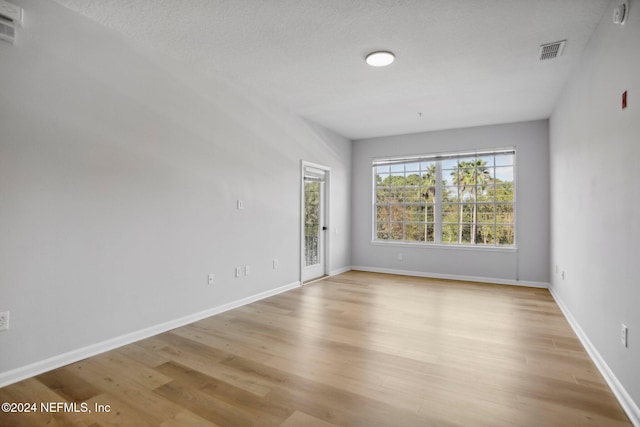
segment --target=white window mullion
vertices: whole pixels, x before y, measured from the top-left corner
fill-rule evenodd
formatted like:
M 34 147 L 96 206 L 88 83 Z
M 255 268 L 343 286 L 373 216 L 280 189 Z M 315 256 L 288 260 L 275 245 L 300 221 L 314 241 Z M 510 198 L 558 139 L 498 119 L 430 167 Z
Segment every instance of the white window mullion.
M 443 192 L 442 185 L 442 162 L 437 160 L 436 165 L 436 195 L 434 203 L 434 243 L 442 243 L 442 196 Z

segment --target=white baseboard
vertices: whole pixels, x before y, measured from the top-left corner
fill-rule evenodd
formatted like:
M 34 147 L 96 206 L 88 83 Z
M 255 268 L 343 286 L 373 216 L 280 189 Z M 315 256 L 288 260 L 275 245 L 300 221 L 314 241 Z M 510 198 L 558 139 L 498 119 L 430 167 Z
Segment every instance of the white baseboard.
M 263 299 L 282 293 L 300 286 L 300 281 L 289 284 L 199 312 L 166 322 L 91 345 L 8 371 L 0 373 L 0 388 L 89 357 L 138 341 L 197 321 Z
M 353 270 L 373 272 L 421 277 L 440 279 L 456 280 L 477 282 L 484 283 L 499 284 L 530 287 L 543 288 L 545 289 L 549 287 L 549 283 L 529 281 L 515 280 L 495 278 L 491 278 L 476 276 L 452 275 L 424 272 L 402 270 L 383 268 L 360 266 L 352 266 L 351 269 Z
M 596 366 L 602 375 L 616 397 L 634 426 L 640 427 L 640 409 L 614 374 L 598 351 L 589 339 L 560 297 L 555 292 L 551 286 L 549 290 L 554 299 L 572 328 L 578 337 Z

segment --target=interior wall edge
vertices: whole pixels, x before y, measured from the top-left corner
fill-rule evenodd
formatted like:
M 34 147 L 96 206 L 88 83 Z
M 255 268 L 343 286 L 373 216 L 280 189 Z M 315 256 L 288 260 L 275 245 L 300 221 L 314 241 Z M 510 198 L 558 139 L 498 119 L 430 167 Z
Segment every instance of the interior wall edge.
M 334 276 L 353 270 L 352 266 L 347 266 L 337 269 L 331 270 L 328 275 L 330 276 Z

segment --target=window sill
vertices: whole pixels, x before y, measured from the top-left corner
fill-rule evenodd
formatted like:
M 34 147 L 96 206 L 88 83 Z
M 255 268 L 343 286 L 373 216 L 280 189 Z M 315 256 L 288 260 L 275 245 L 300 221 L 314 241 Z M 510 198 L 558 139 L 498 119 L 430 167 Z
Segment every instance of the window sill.
M 517 246 L 500 246 L 478 245 L 443 244 L 441 243 L 422 243 L 400 242 L 379 241 L 375 240 L 370 242 L 372 246 L 384 246 L 407 247 L 425 249 L 439 249 L 473 251 L 482 251 L 497 252 L 512 253 L 517 252 Z

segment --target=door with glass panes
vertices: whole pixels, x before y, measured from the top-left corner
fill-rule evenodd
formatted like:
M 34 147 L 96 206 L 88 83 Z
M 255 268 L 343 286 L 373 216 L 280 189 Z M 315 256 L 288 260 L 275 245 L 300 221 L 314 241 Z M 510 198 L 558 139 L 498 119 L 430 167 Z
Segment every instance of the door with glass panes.
M 325 213 L 326 183 L 326 171 L 321 169 L 305 166 L 303 172 L 303 191 L 304 195 L 303 206 L 303 217 L 302 280 L 305 282 L 324 276 L 326 269 L 325 261 L 326 217 Z

